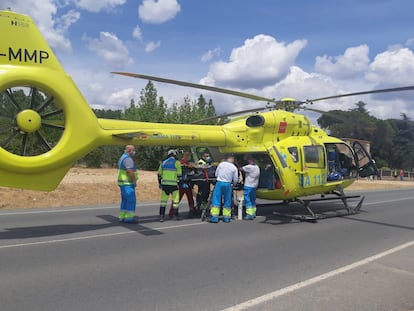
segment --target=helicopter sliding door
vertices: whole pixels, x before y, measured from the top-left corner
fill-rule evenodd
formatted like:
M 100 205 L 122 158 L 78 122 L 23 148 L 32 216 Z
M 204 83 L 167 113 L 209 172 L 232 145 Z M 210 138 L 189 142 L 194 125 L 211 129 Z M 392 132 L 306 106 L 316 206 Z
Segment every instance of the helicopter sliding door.
M 358 165 L 358 173 L 360 177 L 363 177 L 374 176 L 378 175 L 378 169 L 376 166 L 375 162 L 360 142 L 356 141 L 352 143 L 352 145 Z
M 358 176 L 357 165 L 357 161 L 354 152 L 348 144 L 344 143 L 325 143 L 326 153 L 327 157 L 328 171 L 327 180 L 328 182 L 340 180 L 345 179 L 353 179 Z
M 324 146 L 320 145 L 309 145 L 307 146 L 303 146 L 303 162 L 302 173 L 300 177 L 300 183 L 303 188 L 313 187 L 322 185 L 326 183 L 327 176 L 326 171 L 325 151 Z

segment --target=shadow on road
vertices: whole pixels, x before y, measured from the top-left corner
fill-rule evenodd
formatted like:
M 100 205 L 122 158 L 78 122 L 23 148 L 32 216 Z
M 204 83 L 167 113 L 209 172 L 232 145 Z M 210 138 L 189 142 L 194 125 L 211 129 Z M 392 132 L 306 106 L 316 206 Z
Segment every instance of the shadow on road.
M 292 202 L 288 204 L 283 203 L 269 204 L 264 204 L 258 205 L 258 216 L 265 216 L 265 220 L 260 223 L 275 225 L 279 225 L 302 222 L 308 222 L 315 223 L 320 220 L 335 217 L 349 217 L 342 203 L 335 202 L 323 203 L 319 202 L 312 205 L 312 211 L 319 217 L 316 219 L 307 219 L 300 216 L 311 216 L 304 206 L 298 203 Z M 365 213 L 365 211 L 360 210 L 359 213 Z
M 76 224 L 62 224 L 14 228 L 7 228 L 2 232 L 0 232 L 0 240 L 13 239 L 21 239 L 45 237 L 65 235 L 84 232 L 93 231 L 116 227 L 122 227 L 146 236 L 160 235 L 164 233 L 142 225 L 141 222 L 144 223 L 154 222 L 155 218 L 152 216 L 144 217 L 140 218 L 140 222 L 136 224 L 120 223 L 117 217 L 110 215 L 101 215 L 97 217 L 106 221 L 108 223 L 102 224 L 86 224 L 82 225 Z
M 361 219 L 348 216 L 345 216 L 344 219 L 361 222 L 367 223 L 384 226 L 390 227 L 403 229 L 410 230 L 414 230 L 414 227 L 413 227 L 402 225 L 388 223 L 376 221 L 364 219 Z

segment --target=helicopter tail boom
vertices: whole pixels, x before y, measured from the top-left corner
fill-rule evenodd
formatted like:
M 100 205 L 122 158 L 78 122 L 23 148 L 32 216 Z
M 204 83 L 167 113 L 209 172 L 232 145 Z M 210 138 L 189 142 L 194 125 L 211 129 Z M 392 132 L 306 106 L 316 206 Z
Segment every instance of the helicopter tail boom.
M 135 144 L 145 146 L 192 146 L 196 145 L 201 146 L 211 146 L 220 147 L 226 145 L 226 135 L 221 126 L 207 125 L 194 125 L 190 126 L 182 124 L 154 123 L 120 120 L 104 119 L 98 119 L 99 124 L 104 131 L 104 135 L 102 135 L 102 144 L 112 145 L 129 144 Z

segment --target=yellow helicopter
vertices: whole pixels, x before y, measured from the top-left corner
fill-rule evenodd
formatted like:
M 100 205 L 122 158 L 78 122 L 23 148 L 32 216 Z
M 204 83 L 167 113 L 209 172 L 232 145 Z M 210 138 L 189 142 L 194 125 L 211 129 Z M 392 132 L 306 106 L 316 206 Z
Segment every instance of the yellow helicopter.
M 352 146 L 314 126 L 307 116 L 295 113 L 293 109 L 304 109 L 303 104 L 330 98 L 374 93 L 413 90 L 414 86 L 338 95 L 300 102 L 290 99 L 280 101 L 235 91 L 174 80 L 129 73 L 116 73 L 123 75 L 205 89 L 272 103 L 273 107 L 267 106 L 263 110 L 253 109 L 223 125 L 166 124 L 104 119 L 97 118 L 72 80 L 65 72 L 30 16 L 8 11 L 0 11 L 0 27 L 2 34 L 0 45 L 0 186 L 48 191 L 55 189 L 75 161 L 81 158 L 100 145 L 118 145 L 133 144 L 147 146 L 197 146 L 207 148 L 215 147 L 222 153 L 232 153 L 242 158 L 245 154 L 253 155 L 261 166 L 263 179 L 256 196 L 263 199 L 301 202 L 312 216 L 313 212 L 309 207 L 311 200 L 299 199 L 316 194 L 336 194 L 336 198 L 344 202 L 346 213 L 355 213 L 359 211 L 363 198 L 355 208 L 348 206 L 343 189 L 352 184 L 357 177 L 375 175 L 377 170 L 373 161 L 360 143 L 356 143 Z

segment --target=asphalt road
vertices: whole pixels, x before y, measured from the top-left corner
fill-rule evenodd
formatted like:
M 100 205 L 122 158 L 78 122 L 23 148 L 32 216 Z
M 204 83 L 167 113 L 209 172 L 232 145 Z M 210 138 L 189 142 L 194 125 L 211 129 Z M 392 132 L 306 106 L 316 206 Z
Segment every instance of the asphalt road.
M 156 216 L 158 204 L 140 205 L 137 210 L 140 220 L 140 224 L 122 225 L 116 220 L 117 206 L 107 206 L 39 209 L 33 210 L 0 210 L 0 311 L 23 310 L 216 310 L 330 310 L 414 310 L 414 189 L 373 192 L 367 192 L 362 213 L 348 217 L 326 219 L 313 223 L 294 221 L 272 215 L 273 208 L 263 206 L 256 221 L 234 221 L 230 223 L 211 224 L 195 219 L 159 223 Z M 326 206 L 327 202 L 316 205 Z

